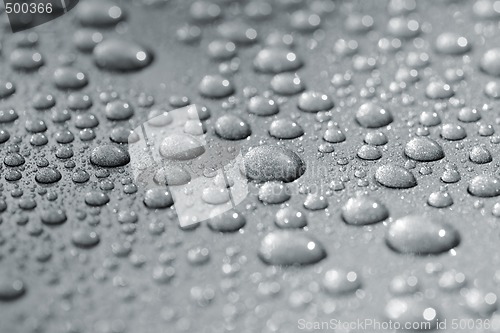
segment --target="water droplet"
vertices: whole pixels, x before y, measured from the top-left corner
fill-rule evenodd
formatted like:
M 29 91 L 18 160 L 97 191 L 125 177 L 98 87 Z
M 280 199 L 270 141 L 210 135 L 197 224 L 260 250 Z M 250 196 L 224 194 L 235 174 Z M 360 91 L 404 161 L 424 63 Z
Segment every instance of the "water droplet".
M 438 281 L 439 289 L 450 292 L 453 291 L 458 290 L 464 287 L 467 283 L 465 275 L 462 273 L 453 269 L 443 272 Z
M 484 90 L 485 95 L 491 98 L 497 99 L 500 98 L 500 82 L 492 81 L 488 81 L 490 82 L 486 83 Z
M 389 217 L 389 211 L 381 202 L 368 196 L 364 195 L 350 198 L 342 208 L 341 213 L 343 219 L 347 224 L 356 225 L 366 225 L 381 222 Z
M 387 136 L 382 132 L 374 131 L 376 132 L 369 132 L 366 134 L 364 139 L 365 143 L 372 145 L 378 146 L 387 144 L 388 140 Z
M 147 49 L 140 45 L 133 42 L 117 39 L 110 38 L 105 40 L 97 45 L 96 46 L 93 51 L 94 61 L 100 68 L 112 71 L 132 71 L 141 69 L 149 65 L 153 59 L 152 53 Z
M 23 165 L 25 162 L 25 158 L 21 155 L 18 153 L 8 153 L 4 158 L 4 164 L 7 166 L 13 167 L 17 167 Z
M 77 6 L 76 17 L 82 26 L 105 27 L 113 26 L 125 19 L 125 14 L 122 8 L 110 1 L 104 0 L 94 0 L 85 2 Z
M 274 76 L 271 80 L 270 84 L 272 89 L 276 94 L 283 95 L 294 95 L 304 91 L 305 87 L 302 79 L 295 73 L 282 73 Z
M 4 108 L 0 109 L 0 123 L 9 123 L 14 121 L 19 117 L 16 111 L 12 108 Z
M 420 288 L 419 281 L 417 277 L 412 275 L 408 276 L 404 275 L 396 275 L 391 281 L 389 287 L 390 292 L 395 295 L 410 295 L 416 293 Z
M 464 139 L 467 135 L 467 134 L 465 130 L 462 126 L 453 124 L 444 124 L 441 129 L 441 137 L 446 140 L 455 141 Z
M 269 131 L 270 135 L 276 138 L 281 139 L 293 139 L 302 136 L 304 132 L 303 128 L 299 124 L 292 120 L 287 118 L 283 118 L 281 119 L 277 119 L 272 122 L 270 126 Z
M 24 282 L 20 279 L 16 278 L 11 278 L 7 276 L 2 276 L 0 279 L 0 301 L 11 301 L 19 298 L 25 294 L 26 290 L 26 286 Z
M 224 38 L 238 44 L 250 44 L 256 41 L 258 36 L 257 31 L 242 20 L 236 20 L 232 21 L 226 21 L 220 24 L 217 29 L 218 33 Z
M 357 13 L 350 13 L 347 17 L 344 23 L 344 26 L 348 31 L 356 33 L 365 33 L 369 31 L 373 28 L 374 22 L 373 17 L 369 15 L 364 15 Z
M 455 93 L 450 85 L 446 83 L 439 81 L 432 81 L 427 85 L 426 90 L 426 96 L 431 99 L 446 99 L 452 97 Z
M 78 50 L 85 53 L 91 53 L 95 47 L 97 45 L 105 39 L 100 31 L 92 29 L 83 28 L 76 31 L 73 36 L 73 42 Z
M 444 152 L 441 146 L 435 141 L 429 138 L 425 137 L 416 137 L 407 143 L 405 147 L 405 154 L 410 158 L 417 161 L 427 162 L 434 161 L 444 158 Z
M 88 79 L 86 74 L 79 70 L 75 68 L 69 67 L 58 67 L 54 72 L 53 78 L 55 86 L 60 89 L 64 90 L 69 89 L 80 89 L 84 87 L 88 84 Z
M 489 150 L 481 146 L 475 146 L 477 147 L 473 147 L 469 155 L 469 159 L 473 162 L 479 164 L 483 164 L 490 163 L 492 160 L 492 156 Z
M 47 225 L 58 225 L 64 223 L 67 219 L 66 213 L 63 210 L 55 208 L 49 208 L 51 209 L 46 209 L 42 212 L 41 217 L 40 216 L 42 222 Z
M 117 143 L 133 143 L 138 141 L 139 140 L 139 136 L 129 128 L 119 126 L 112 129 L 110 135 L 110 140 Z
M 306 167 L 302 159 L 293 151 L 284 147 L 265 145 L 252 148 L 244 157 L 244 161 L 247 177 L 261 182 L 273 180 L 280 180 L 286 182 L 290 182 L 300 177 L 305 171 Z
M 235 88 L 232 81 L 219 75 L 205 75 L 199 85 L 199 90 L 200 94 L 206 97 L 211 98 L 221 98 L 226 97 L 233 94 L 235 90 Z
M 16 86 L 12 81 L 8 80 L 0 80 L 0 99 L 4 99 L 9 97 L 15 93 L 16 91 Z
M 159 150 L 161 155 L 166 159 L 181 160 L 188 160 L 193 159 L 201 155 L 205 152 L 205 149 L 200 141 L 194 137 L 186 134 L 173 134 L 168 136 L 161 142 Z
M 229 201 L 230 199 L 230 194 L 227 188 L 223 187 L 224 188 L 214 187 L 208 187 L 203 189 L 202 194 L 202 200 L 207 203 L 213 205 L 220 205 L 225 203 Z
M 210 250 L 206 247 L 197 246 L 188 250 L 187 255 L 188 262 L 192 265 L 202 265 L 206 263 L 210 260 Z
M 33 71 L 39 69 L 45 63 L 44 58 L 41 53 L 34 49 L 24 48 L 14 49 L 10 55 L 10 63 L 12 67 L 17 70 L 24 71 Z
M 392 188 L 397 188 L 401 189 L 410 188 L 416 186 L 417 182 L 413 174 L 409 171 L 402 167 L 398 165 L 392 164 L 386 164 L 378 167 L 375 173 L 375 179 L 381 184 L 387 187 Z
M 317 263 L 326 257 L 326 252 L 321 243 L 306 233 L 297 231 L 273 231 L 266 235 L 262 241 L 258 253 L 261 260 L 267 264 L 274 265 L 307 265 Z
M 492 313 L 496 311 L 498 306 L 496 294 L 491 292 L 487 292 L 483 290 L 473 288 L 467 290 L 464 297 L 466 302 L 467 309 L 473 313 L 480 316 L 485 317 L 489 317 Z
M 481 115 L 479 111 L 478 110 L 474 108 L 464 107 L 459 111 L 458 115 L 458 119 L 463 122 L 469 123 L 470 122 L 476 122 L 481 119 Z
M 34 133 L 45 132 L 47 129 L 47 127 L 44 121 L 40 119 L 28 119 L 25 124 L 25 126 L 26 130 L 32 133 Z
M 35 176 L 35 179 L 38 183 L 47 184 L 58 182 L 62 177 L 61 173 L 57 170 L 52 168 L 43 168 L 38 170 Z
M 277 103 L 272 99 L 267 98 L 262 96 L 253 96 L 248 102 L 247 108 L 248 112 L 256 115 L 265 117 L 274 115 L 279 112 L 279 107 Z
M 246 220 L 244 216 L 240 213 L 234 210 L 232 210 L 216 215 L 208 220 L 208 224 L 209 228 L 215 231 L 224 232 L 235 232 L 242 228 L 246 224 Z
M 7 142 L 10 138 L 10 133 L 6 130 L 4 129 L 0 129 L 0 144 Z
M 224 40 L 214 40 L 208 44 L 207 49 L 208 54 L 211 59 L 219 61 L 224 60 L 228 60 L 236 56 L 237 52 L 236 46 L 233 42 Z
M 395 37 L 407 39 L 417 37 L 420 33 L 420 26 L 419 22 L 413 19 L 408 18 L 406 17 L 398 16 L 390 19 L 387 24 L 387 31 Z
M 321 17 L 317 14 L 311 11 L 307 10 L 297 10 L 291 14 L 290 19 L 290 27 L 300 32 L 305 32 L 303 33 L 311 32 L 319 28 L 321 23 Z
M 105 108 L 105 113 L 106 117 L 110 120 L 126 120 L 130 118 L 134 115 L 134 109 L 131 104 L 126 101 L 119 100 L 115 100 L 108 103 Z
M 437 36 L 435 43 L 435 47 L 437 51 L 443 54 L 455 55 L 459 55 L 467 52 L 471 50 L 471 45 L 467 38 L 457 33 L 451 32 L 444 32 Z
M 327 293 L 335 295 L 344 295 L 353 293 L 357 290 L 361 288 L 361 281 L 357 272 L 353 271 L 349 271 L 342 269 L 330 269 L 326 271 L 322 282 L 322 286 Z
M 445 191 L 438 191 L 431 193 L 428 198 L 427 203 L 431 206 L 437 208 L 445 208 L 451 206 L 453 203 L 453 199 L 449 193 Z
M 500 48 L 493 48 L 484 53 L 480 60 L 480 68 L 486 73 L 493 76 L 500 76 Z
M 294 71 L 298 69 L 303 65 L 303 61 L 297 54 L 290 50 L 285 48 L 280 48 L 275 47 L 271 48 L 266 48 L 259 51 L 254 60 L 254 66 L 257 71 L 264 73 L 276 73 L 274 74 L 285 72 Z
M 168 185 L 175 186 L 187 184 L 191 179 L 190 173 L 180 166 L 169 166 L 158 169 L 155 173 L 153 179 L 156 184 L 161 185 Z
M 251 130 L 250 126 L 246 121 L 239 117 L 234 115 L 223 115 L 217 119 L 214 125 L 215 131 L 217 135 L 224 139 L 229 140 L 241 140 L 246 138 L 251 135 Z
M 270 181 L 265 183 L 260 187 L 258 195 L 259 200 L 267 204 L 277 204 L 282 203 L 290 199 L 291 195 L 287 185 L 281 182 L 275 181 Z
M 311 112 L 328 111 L 334 107 L 334 103 L 332 99 L 328 95 L 315 91 L 306 91 L 299 96 L 298 103 L 298 108 L 303 111 L 307 112 Z
M 357 154 L 358 157 L 364 160 L 376 160 L 381 158 L 382 157 L 382 153 L 378 147 L 367 145 L 363 145 L 358 149 Z
M 415 298 L 405 297 L 400 297 L 398 298 L 394 298 L 389 301 L 385 307 L 384 314 L 386 318 L 401 327 L 409 326 L 418 331 L 430 330 L 431 331 L 436 329 L 439 322 L 443 320 L 439 310 L 432 304 L 426 301 Z
M 196 1 L 191 4 L 189 10 L 189 14 L 192 19 L 197 22 L 202 23 L 208 23 L 213 22 L 218 19 L 222 16 L 222 11 L 219 5 L 210 1 Z
M 304 207 L 309 210 L 322 210 L 327 208 L 329 204 L 328 201 L 325 196 L 322 195 L 318 193 L 312 193 L 308 194 L 304 202 Z
M 333 143 L 338 143 L 343 142 L 347 139 L 345 135 L 339 128 L 335 127 L 329 127 L 325 132 L 323 135 L 323 139 L 328 142 Z
M 95 148 L 94 149 L 91 154 L 90 161 L 94 164 L 103 167 L 117 167 L 125 165 L 130 162 L 130 157 L 127 151 L 120 147 L 115 145 L 106 144 Z
M 386 235 L 386 241 L 389 247 L 397 252 L 401 253 L 421 255 L 438 254 L 449 250 L 459 245 L 460 241 L 460 236 L 457 230 L 451 225 L 447 223 L 435 220 L 429 217 L 418 215 L 407 215 L 395 221 L 389 225 Z
M 368 128 L 378 128 L 389 125 L 393 121 L 393 117 L 390 111 L 372 102 L 368 102 L 361 105 L 358 109 L 355 116 L 356 120 L 361 127 Z
M 72 175 L 72 181 L 76 183 L 83 183 L 87 182 L 90 178 L 90 176 L 86 171 L 81 169 L 78 169 L 74 171 Z
M 72 236 L 72 240 L 73 244 L 81 248 L 91 248 L 95 246 L 99 243 L 100 239 L 99 235 L 98 235 L 95 231 L 82 228 L 74 231 L 73 230 Z
M 108 203 L 110 199 L 106 193 L 99 191 L 90 191 L 85 194 L 85 203 L 91 206 L 102 206 Z
M 169 191 L 165 188 L 153 188 L 155 189 L 150 189 L 146 191 L 144 198 L 144 204 L 149 208 L 158 209 L 167 208 L 173 205 L 173 199 Z
M 474 196 L 481 197 L 492 197 L 500 195 L 500 180 L 494 176 L 484 175 L 480 175 L 475 177 L 469 182 L 468 189 L 469 193 Z
M 446 183 L 454 183 L 458 182 L 461 178 L 460 174 L 457 170 L 449 169 L 444 171 L 441 177 L 441 180 Z
M 274 221 L 276 225 L 280 228 L 285 229 L 290 228 L 295 229 L 299 229 L 307 226 L 307 219 L 304 213 L 297 209 L 290 207 L 286 207 L 281 209 L 276 213 Z

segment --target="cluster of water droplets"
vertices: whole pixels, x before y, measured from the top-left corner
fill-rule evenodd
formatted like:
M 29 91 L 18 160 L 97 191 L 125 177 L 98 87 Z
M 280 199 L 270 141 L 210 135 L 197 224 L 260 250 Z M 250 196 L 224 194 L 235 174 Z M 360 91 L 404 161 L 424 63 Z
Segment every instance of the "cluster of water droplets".
M 242 314 L 261 331 L 278 332 L 296 329 L 292 313 L 299 308 L 306 317 L 352 314 L 359 310 L 383 320 L 436 327 L 452 297 L 459 299 L 472 317 L 490 317 L 496 310 L 496 294 L 476 280 L 474 270 L 460 271 L 462 264 L 472 265 L 485 256 L 473 251 L 472 240 L 498 241 L 494 225 L 500 215 L 498 166 L 497 101 L 500 97 L 500 50 L 491 42 L 500 14 L 497 3 L 489 0 L 441 5 L 457 14 L 448 27 L 415 0 L 391 0 L 381 8 L 322 0 L 254 0 L 242 2 L 199 0 L 176 5 L 163 0 L 136 0 L 133 5 L 94 0 L 82 2 L 74 11 L 71 33 L 58 41 L 65 47 L 59 55 L 45 33 L 27 32 L 6 36 L 4 69 L 9 74 L 0 79 L 0 177 L 0 262 L 11 269 L 0 272 L 0 307 L 43 300 L 45 286 L 59 293 L 50 297 L 68 311 L 89 306 L 84 299 L 110 289 L 133 311 L 153 298 L 161 307 L 159 311 L 113 320 L 101 317 L 101 304 L 94 304 L 96 323 L 83 323 L 72 317 L 66 321 L 66 332 L 84 331 L 90 326 L 97 332 L 125 332 L 128 322 L 159 318 L 181 332 L 201 327 L 193 319 L 210 306 L 217 315 L 214 331 L 246 327 Z M 208 219 L 179 227 L 179 204 L 175 193 L 180 189 L 188 200 L 197 196 L 212 210 Z M 167 45 L 133 32 L 142 28 L 133 19 L 153 9 L 167 16 L 168 37 L 158 30 L 155 36 L 168 39 Z M 248 181 L 249 195 L 228 209 L 238 178 L 216 173 L 241 151 L 243 160 L 237 173 Z M 64 315 L 38 311 L 24 324 L 34 333 L 49 327 L 40 318 L 53 316 L 65 321 Z M 150 151 L 164 163 L 143 172 L 145 179 L 135 179 L 134 162 L 145 162 Z M 175 123 L 172 111 L 186 107 L 189 112 L 180 132 L 163 137 Z M 174 57 L 169 48 L 195 54 L 200 63 L 191 64 Z M 182 66 L 183 76 L 157 78 L 159 70 Z M 143 142 L 145 134 L 152 133 L 139 157 L 128 151 L 133 144 Z M 464 20 L 473 22 L 475 30 L 454 29 Z M 193 185 L 200 176 L 209 180 L 209 187 Z M 500 280 L 489 271 L 484 285 Z M 137 83 L 150 77 L 159 87 Z M 285 303 L 287 311 L 278 311 L 272 304 Z

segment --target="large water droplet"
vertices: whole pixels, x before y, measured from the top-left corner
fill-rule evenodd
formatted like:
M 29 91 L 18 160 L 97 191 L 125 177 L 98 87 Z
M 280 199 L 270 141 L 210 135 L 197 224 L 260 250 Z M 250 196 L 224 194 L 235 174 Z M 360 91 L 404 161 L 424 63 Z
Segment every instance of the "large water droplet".
M 228 140 L 241 140 L 246 138 L 251 135 L 251 130 L 250 126 L 246 121 L 239 117 L 234 115 L 223 115 L 217 119 L 214 126 L 216 134 L 222 138 Z
M 125 16 L 123 9 L 113 2 L 105 0 L 93 0 L 91 1 L 85 1 L 77 6 L 76 15 L 77 19 L 82 26 L 103 27 L 107 27 L 115 25 L 120 21 L 124 20 Z
M 295 73 L 282 73 L 274 76 L 271 80 L 271 87 L 273 91 L 277 94 L 282 95 L 293 95 L 297 94 L 301 92 L 305 89 L 305 85 L 302 79 Z
M 327 111 L 333 108 L 334 104 L 332 100 L 328 95 L 315 91 L 306 91 L 299 96 L 298 102 L 298 106 L 300 110 L 307 112 L 312 112 Z
M 394 298 L 389 301 L 385 307 L 384 314 L 387 320 L 397 324 L 401 327 L 410 326 L 413 330 L 420 331 L 429 330 L 431 331 L 437 329 L 438 322 L 442 322 L 442 318 L 438 309 L 432 304 L 426 301 L 415 298 L 406 297 L 404 298 Z
M 318 262 L 326 257 L 326 252 L 321 243 L 306 233 L 297 231 L 273 231 L 265 236 L 261 243 L 258 254 L 262 261 L 271 265 L 306 265 Z
M 0 276 L 0 301 L 11 301 L 19 298 L 24 295 L 26 291 L 26 287 L 24 282 L 20 279 L 16 278 L 11 278 L 7 276 Z
M 173 203 L 173 198 L 169 191 L 165 188 L 154 188 L 146 191 L 144 198 L 144 203 L 148 208 L 159 209 L 170 207 Z
M 235 232 L 242 228 L 246 224 L 246 220 L 244 216 L 240 213 L 234 210 L 231 210 L 217 215 L 208 220 L 208 224 L 209 228 L 215 231 L 224 232 Z
M 303 128 L 296 122 L 290 119 L 283 118 L 281 119 L 277 119 L 272 122 L 269 129 L 269 134 L 274 137 L 280 139 L 293 139 L 302 136 L 304 132 Z
M 410 158 L 417 161 L 421 161 L 425 162 L 434 161 L 444 158 L 444 152 L 441 146 L 435 141 L 429 138 L 425 137 L 416 137 L 407 143 L 405 147 L 405 154 Z
M 482 56 L 482 57 L 480 61 L 480 68 L 486 73 L 493 76 L 500 76 L 500 48 L 494 48 L 489 50 Z
M 437 38 L 435 42 L 435 47 L 437 51 L 444 54 L 457 55 L 462 54 L 467 52 L 471 50 L 471 45 L 467 38 L 457 33 L 451 32 L 445 32 L 440 34 Z
M 459 245 L 460 241 L 460 236 L 458 232 L 454 227 L 447 223 L 435 220 L 429 217 L 418 215 L 408 215 L 397 220 L 390 224 L 386 236 L 386 243 L 395 251 L 402 253 L 422 255 L 433 254 L 438 254 L 449 250 Z
M 383 221 L 389 217 L 389 211 L 381 202 L 368 196 L 363 195 L 351 198 L 350 198 L 342 208 L 341 214 L 343 219 L 347 224 L 356 225 L 367 225 Z
M 287 185 L 281 182 L 275 181 L 270 181 L 265 183 L 260 187 L 258 196 L 259 200 L 267 204 L 277 204 L 282 203 L 290 199 L 291 195 Z
M 57 170 L 53 168 L 43 168 L 38 170 L 35 176 L 35 179 L 38 183 L 47 184 L 58 182 L 62 177 L 61 173 Z
M 350 294 L 361 288 L 361 280 L 358 273 L 354 271 L 349 271 L 342 269 L 331 269 L 326 271 L 322 282 L 323 289 L 328 293 L 334 295 L 343 295 Z
M 307 224 L 307 219 L 304 213 L 301 211 L 291 207 L 286 207 L 281 209 L 276 213 L 275 218 L 275 224 L 279 227 L 283 229 L 290 228 L 296 229 L 305 227 Z
M 117 39 L 109 38 L 100 43 L 94 48 L 93 53 L 95 63 L 101 68 L 112 71 L 133 71 L 141 69 L 149 65 L 153 59 L 153 55 L 149 50 L 142 46 L 133 42 Z
M 375 173 L 375 179 L 381 184 L 387 187 L 392 188 L 398 188 L 402 189 L 409 188 L 416 186 L 417 182 L 413 174 L 409 171 L 402 167 L 398 165 L 393 164 L 381 165 L 383 166 L 378 167 Z
M 219 75 L 205 75 L 199 85 L 199 90 L 202 95 L 209 98 L 221 98 L 226 97 L 234 93 L 235 89 L 234 84 L 230 80 Z
M 130 156 L 126 150 L 118 146 L 108 144 L 97 147 L 92 151 L 90 159 L 93 164 L 103 167 L 116 167 L 125 165 L 130 162 Z
M 305 171 L 306 167 L 302 159 L 293 151 L 283 147 L 266 145 L 264 146 L 259 146 L 252 149 L 245 155 L 244 162 L 247 176 L 251 179 L 263 182 L 273 180 L 280 180 L 286 182 L 290 182 L 300 177 Z
M 201 155 L 205 152 L 205 149 L 200 141 L 194 137 L 186 134 L 173 134 L 168 136 L 161 142 L 159 150 L 161 155 L 167 159 L 180 160 L 188 160 L 193 159 Z
M 358 109 L 355 116 L 356 120 L 360 126 L 367 128 L 377 128 L 389 125 L 393 121 L 393 117 L 390 111 L 372 102 L 368 102 L 361 105 Z
M 257 71 L 265 73 L 279 73 L 298 70 L 303 64 L 303 62 L 298 55 L 289 49 L 272 47 L 274 48 L 266 48 L 261 50 L 256 56 L 254 60 L 254 66 Z
M 492 197 L 500 195 L 500 180 L 494 176 L 484 175 L 480 175 L 475 177 L 469 182 L 468 189 L 469 193 L 475 196 L 480 197 Z

